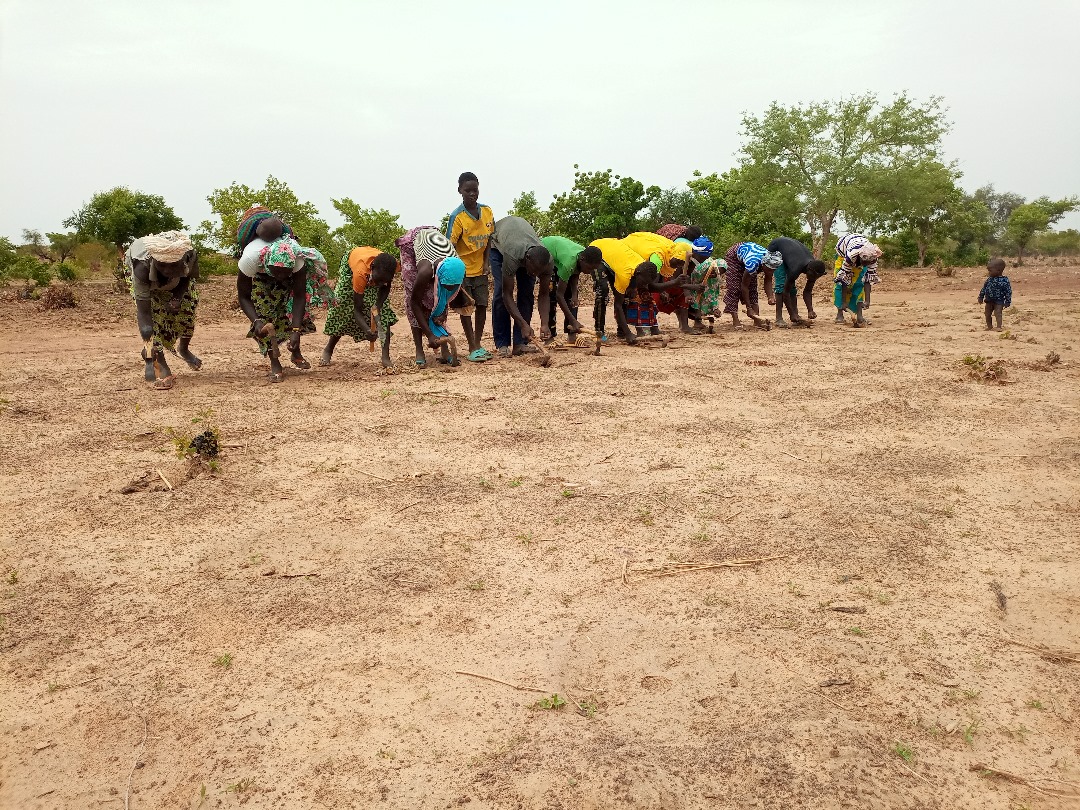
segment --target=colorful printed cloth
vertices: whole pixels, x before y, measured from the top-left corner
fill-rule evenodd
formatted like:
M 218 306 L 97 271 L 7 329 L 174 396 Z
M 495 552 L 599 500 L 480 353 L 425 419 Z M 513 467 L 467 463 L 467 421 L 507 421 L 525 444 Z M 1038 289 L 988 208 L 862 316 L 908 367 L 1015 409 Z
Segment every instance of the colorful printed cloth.
M 725 278 L 724 313 L 729 314 L 737 313 L 741 301 L 742 277 L 745 269 L 743 260 L 740 255 L 740 249 L 743 245 L 755 243 L 742 243 L 731 246 L 724 257 L 727 268 Z M 750 303 L 755 309 L 758 305 L 758 286 L 755 278 L 754 282 L 749 285 L 748 296 Z M 756 246 L 763 252 L 768 252 L 760 246 Z
M 255 339 L 263 356 L 268 353 L 273 339 L 280 344 L 291 338 L 291 315 L 293 302 L 291 278 L 281 282 L 268 274 L 260 274 L 252 280 L 252 299 L 257 317 L 273 324 L 276 331 L 273 338 L 256 337 L 253 325 L 247 333 L 247 337 Z M 314 333 L 317 329 L 307 311 L 301 329 L 302 334 Z
M 1006 308 L 1011 306 L 1012 293 L 1011 284 L 1007 276 L 992 276 L 987 278 L 980 292 L 978 300 L 980 304 L 987 300 L 994 303 L 1000 303 Z
M 449 305 L 459 292 L 466 272 L 466 267 L 463 261 L 456 256 L 449 256 L 439 260 L 435 268 L 435 274 L 433 286 L 438 292 L 434 297 L 435 302 L 428 320 L 429 330 L 438 338 L 449 336 L 445 326 Z
M 673 223 L 666 224 L 657 229 L 656 233 L 673 241 L 677 239 L 682 238 L 688 229 L 688 226 Z
M 632 328 L 639 328 L 647 331 L 658 326 L 657 313 L 657 308 L 652 294 L 644 287 L 633 295 L 627 303 L 626 313 L 628 326 Z
M 862 266 L 865 271 L 864 282 L 871 285 L 881 282 L 878 273 L 878 260 L 882 254 L 881 249 L 870 241 L 868 237 L 861 234 L 850 234 L 839 239 L 836 248 L 837 255 L 842 261 L 836 273 L 837 282 L 843 284 L 851 284 L 856 267 Z
M 276 217 L 283 220 L 283 236 L 292 236 L 294 232 L 284 223 L 283 214 L 279 212 L 274 212 L 262 205 L 257 205 L 250 208 L 241 215 L 239 219 L 236 244 L 234 248 L 234 257 L 239 258 L 245 248 L 255 237 L 257 227 L 263 220 Z
M 705 289 L 695 294 L 691 300 L 691 306 L 703 315 L 712 315 L 719 314 L 721 299 L 721 291 L 727 268 L 727 262 L 722 259 L 709 258 L 697 264 L 691 272 L 692 283 L 705 285 Z
M 177 313 L 170 312 L 167 305 L 173 296 L 172 290 L 150 290 L 148 296 L 150 301 L 154 331 L 153 344 L 155 352 L 167 349 L 173 352 L 177 340 L 181 338 L 191 338 L 194 332 L 196 307 L 199 299 L 196 282 L 191 281 L 181 299 L 181 306 Z M 128 284 L 134 296 L 133 280 L 129 270 Z
M 864 267 L 857 267 L 847 273 L 848 282 L 844 283 L 840 279 L 845 260 L 838 256 L 835 261 L 834 305 L 840 310 L 855 312 L 858 304 L 865 303 L 866 286 L 870 283 L 868 279 L 868 270 Z
M 359 312 L 359 316 L 362 324 L 358 324 L 354 314 L 356 309 L 353 299 L 354 287 L 348 253 L 341 262 L 336 290 L 337 304 L 330 308 L 324 326 L 324 334 L 337 337 L 350 336 L 357 342 L 369 339 L 367 331 L 362 328 L 370 325 L 372 311 L 377 312 L 378 324 L 378 335 L 381 341 L 385 341 L 390 329 L 399 320 L 387 300 L 382 307 L 378 307 L 379 288 L 374 286 L 365 288 Z
M 670 314 L 682 309 L 688 309 L 689 302 L 684 290 L 680 287 L 676 287 L 669 290 L 652 293 L 654 302 L 658 311 L 666 314 Z
M 306 311 L 310 312 L 312 308 L 327 308 L 337 305 L 338 301 L 335 291 L 329 284 L 326 260 L 318 249 L 302 246 L 290 237 L 283 237 L 261 249 L 259 256 L 260 274 L 272 275 L 272 268 L 293 268 L 294 272 L 304 271 L 306 275 Z M 292 309 L 291 298 L 288 307 L 290 314 Z

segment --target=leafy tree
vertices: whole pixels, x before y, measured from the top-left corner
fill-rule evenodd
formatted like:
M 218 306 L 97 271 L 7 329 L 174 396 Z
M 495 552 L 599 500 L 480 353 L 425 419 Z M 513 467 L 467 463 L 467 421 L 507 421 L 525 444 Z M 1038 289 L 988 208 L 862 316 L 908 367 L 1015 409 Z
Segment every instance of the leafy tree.
M 962 261 L 972 261 L 981 258 L 978 254 L 979 249 L 988 246 L 992 240 L 994 227 L 990 210 L 986 204 L 972 195 L 964 194 L 953 207 L 947 235 L 956 242 L 955 256 Z
M 543 237 L 552 234 L 552 226 L 550 214 L 540 208 L 534 191 L 524 191 L 515 198 L 508 215 L 521 217 L 531 224 L 539 236 Z
M 325 253 L 332 248 L 331 232 L 327 223 L 319 217 L 317 208 L 310 202 L 301 201 L 287 184 L 270 175 L 261 189 L 255 189 L 235 182 L 226 188 L 216 189 L 207 197 L 211 210 L 218 218 L 218 223 L 205 219 L 199 228 L 206 237 L 206 242 L 224 250 L 232 249 L 235 244 L 240 215 L 252 206 L 261 204 L 272 210 L 281 212 L 285 220 L 293 230 L 298 241 L 305 246 L 314 247 Z
M 800 211 L 813 238 L 814 254 L 820 257 L 839 217 L 852 210 L 866 209 L 862 196 L 868 176 L 888 168 L 897 160 L 937 159 L 941 138 L 949 127 L 938 96 L 921 105 L 903 93 L 883 105 L 873 93 L 838 100 L 785 107 L 773 102 L 762 117 L 746 114 L 743 118 L 743 180 L 766 202 L 771 202 L 775 187 L 783 187 L 799 201 Z
M 953 165 L 946 165 L 936 160 L 921 159 L 912 161 L 899 161 L 890 167 L 874 173 L 867 178 L 868 186 L 862 199 L 862 211 L 853 207 L 848 216 L 849 224 L 874 224 L 891 231 L 909 230 L 914 237 L 917 248 L 917 266 L 924 268 L 928 251 L 932 242 L 945 236 L 950 228 L 954 210 L 961 205 L 964 196 L 955 183 L 960 175 Z
M 995 241 L 1000 239 L 1004 236 L 1006 227 L 1013 211 L 1021 205 L 1025 204 L 1026 200 L 1023 196 L 1010 192 L 996 193 L 993 185 L 989 184 L 976 190 L 972 196 L 973 200 L 985 206 L 988 211 L 991 225 L 990 239 Z
M 95 194 L 90 201 L 63 222 L 64 227 L 73 228 L 82 240 L 90 239 L 115 245 L 118 250 L 123 250 L 137 238 L 151 233 L 184 228 L 184 223 L 162 197 L 128 189 L 123 186 Z
M 1080 254 L 1080 231 L 1073 229 L 1062 231 L 1042 233 L 1037 235 L 1032 246 L 1041 253 L 1052 256 L 1075 255 Z
M 650 206 L 642 224 L 644 229 L 653 231 L 667 223 L 692 224 L 707 230 L 700 222 L 701 215 L 698 196 L 689 188 L 672 187 L 661 191 Z
M 81 240 L 76 232 L 70 232 L 66 233 L 46 233 L 49 243 L 49 249 L 52 255 L 58 262 L 63 263 L 74 257 L 76 250 L 80 244 Z
M 763 188 L 748 180 L 745 170 L 736 168 L 722 174 L 703 175 L 697 171 L 687 185 L 695 197 L 693 215 L 685 222 L 701 227 L 721 251 L 739 241 L 754 241 L 766 245 L 777 236 L 801 237 L 802 229 L 798 221 L 799 202 L 786 186 L 772 185 Z
M 399 216 L 385 209 L 362 208 L 350 198 L 332 199 L 333 206 L 344 219 L 344 224 L 333 231 L 333 237 L 337 246 L 339 256 L 345 251 L 357 246 L 369 246 L 397 256 L 399 251 L 393 242 L 406 231 L 399 222 Z
M 1080 206 L 1080 199 L 1073 197 L 1055 201 L 1051 200 L 1047 197 L 1041 197 L 1033 202 L 1018 206 L 1011 214 L 1006 227 L 1005 238 L 1016 248 L 1018 264 L 1023 264 L 1023 253 L 1037 234 L 1048 229 L 1050 225 L 1059 221 L 1064 215 Z
M 641 224 L 638 218 L 640 213 L 651 205 L 662 192 L 658 186 L 645 187 L 641 182 L 634 179 L 613 174 L 610 170 L 583 173 L 575 163 L 575 180 L 571 191 L 556 195 L 549 209 L 552 231 L 584 244 L 603 237 L 623 237 L 637 230 Z
M 22 229 L 22 236 L 24 243 L 24 247 L 29 254 L 40 260 L 50 263 L 54 260 L 40 231 L 29 229 Z
M 8 238 L 0 237 L 0 281 L 5 281 L 20 279 L 25 281 L 26 289 L 25 295 L 29 295 L 32 285 L 44 286 L 49 283 L 51 276 L 48 265 L 36 258 L 21 251 Z

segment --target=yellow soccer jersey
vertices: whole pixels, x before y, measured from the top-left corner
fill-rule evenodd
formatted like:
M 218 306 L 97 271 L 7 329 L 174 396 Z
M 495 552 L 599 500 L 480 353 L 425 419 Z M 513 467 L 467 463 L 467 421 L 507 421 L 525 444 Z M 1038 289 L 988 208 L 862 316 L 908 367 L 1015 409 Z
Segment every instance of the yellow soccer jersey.
M 475 218 L 465 209 L 464 205 L 458 206 L 450 215 L 447 226 L 446 235 L 465 264 L 467 276 L 474 277 L 482 275 L 484 271 L 484 254 L 494 230 L 494 217 L 491 209 L 486 205 L 478 203 L 480 218 Z

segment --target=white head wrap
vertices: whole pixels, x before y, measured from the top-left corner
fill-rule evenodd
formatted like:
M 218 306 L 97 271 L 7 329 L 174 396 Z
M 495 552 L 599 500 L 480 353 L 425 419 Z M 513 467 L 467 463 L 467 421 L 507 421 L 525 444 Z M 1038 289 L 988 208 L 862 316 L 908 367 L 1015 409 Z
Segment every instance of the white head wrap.
M 194 246 L 188 234 L 180 231 L 169 231 L 156 234 L 152 234 L 140 238 L 150 257 L 157 261 L 168 263 L 174 263 L 180 261 L 189 252 L 194 250 Z

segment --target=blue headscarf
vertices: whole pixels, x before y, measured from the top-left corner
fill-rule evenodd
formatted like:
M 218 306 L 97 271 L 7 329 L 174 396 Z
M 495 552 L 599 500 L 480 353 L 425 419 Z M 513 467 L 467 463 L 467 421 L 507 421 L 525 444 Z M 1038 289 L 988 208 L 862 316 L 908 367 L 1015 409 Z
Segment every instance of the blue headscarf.
M 703 236 L 693 241 L 693 253 L 696 255 L 707 256 L 705 257 L 711 256 L 714 248 L 714 243 L 708 238 Z
M 465 276 L 465 266 L 463 261 L 455 256 L 445 258 L 441 261 L 435 271 L 435 303 L 429 318 L 429 327 L 436 338 L 448 337 L 449 334 L 445 327 L 435 322 L 436 318 L 444 314 L 450 301 L 456 294 L 460 288 Z

